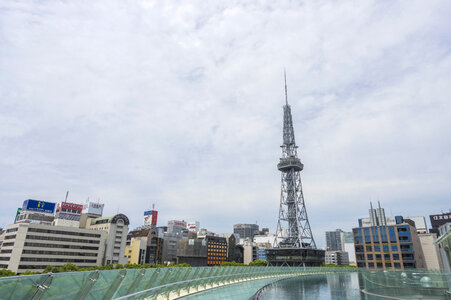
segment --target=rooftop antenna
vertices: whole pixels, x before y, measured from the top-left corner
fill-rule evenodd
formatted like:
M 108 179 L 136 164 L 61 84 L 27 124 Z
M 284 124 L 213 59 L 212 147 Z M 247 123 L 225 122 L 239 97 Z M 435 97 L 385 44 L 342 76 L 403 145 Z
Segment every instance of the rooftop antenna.
M 152 210 L 155 210 L 155 204 L 152 204 Z
M 288 105 L 287 96 L 287 90 L 286 75 L 286 71 L 284 68 L 284 75 L 285 87 L 285 91 L 286 105 Z
M 64 202 L 67 202 L 69 191 L 67 191 L 66 194 Z

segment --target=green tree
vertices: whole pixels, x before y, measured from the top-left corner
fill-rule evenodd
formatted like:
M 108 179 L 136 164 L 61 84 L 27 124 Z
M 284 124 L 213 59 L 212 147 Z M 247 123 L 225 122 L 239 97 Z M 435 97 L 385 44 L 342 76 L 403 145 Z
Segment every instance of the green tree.
M 251 262 L 247 265 L 252 266 L 267 266 L 267 262 L 265 261 L 257 260 L 255 260 Z

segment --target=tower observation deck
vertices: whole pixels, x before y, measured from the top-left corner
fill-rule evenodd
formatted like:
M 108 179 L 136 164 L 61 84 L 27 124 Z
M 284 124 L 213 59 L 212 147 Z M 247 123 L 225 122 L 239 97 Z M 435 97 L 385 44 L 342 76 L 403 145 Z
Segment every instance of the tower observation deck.
M 276 237 L 273 248 L 266 250 L 268 262 L 273 265 L 320 265 L 324 260 L 324 250 L 318 250 L 315 243 L 308 218 L 303 195 L 300 172 L 303 170 L 304 166 L 298 158 L 292 119 L 291 107 L 288 103 L 287 93 L 286 76 L 285 77 L 285 104 L 283 107 L 283 134 L 282 155 L 277 167 L 281 174 L 281 193 L 278 222 L 277 224 Z

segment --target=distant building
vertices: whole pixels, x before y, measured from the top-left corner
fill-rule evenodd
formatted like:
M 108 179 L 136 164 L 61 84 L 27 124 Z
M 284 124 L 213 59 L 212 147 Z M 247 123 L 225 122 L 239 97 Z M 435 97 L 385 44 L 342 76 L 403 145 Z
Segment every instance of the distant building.
M 182 239 L 178 241 L 177 258 L 177 264 L 186 263 L 193 267 L 207 266 L 207 243 L 205 239 Z
M 439 227 L 447 223 L 451 222 L 451 211 L 447 213 L 438 214 L 434 215 L 430 215 L 430 219 L 431 225 L 430 233 L 437 233 L 435 234 L 439 235 Z
M 345 251 L 326 251 L 325 254 L 325 264 L 342 265 L 349 265 L 349 257 L 347 252 Z
M 356 266 L 356 256 L 355 252 L 353 236 L 352 232 L 344 232 L 343 238 L 344 244 L 344 252 L 345 250 L 348 254 L 349 264 L 350 265 Z
M 226 261 L 227 261 L 227 243 L 226 238 L 222 237 L 214 236 L 206 236 L 205 239 L 207 247 L 207 266 L 212 266 L 219 265 Z
M 438 246 L 433 243 L 437 239 L 437 235 L 434 233 L 422 233 L 418 235 L 424 256 L 426 266 L 426 269 L 431 270 L 439 270 L 443 269 L 443 264 L 442 259 L 440 255 L 440 251 Z
M 107 231 L 107 236 L 105 254 L 104 265 L 112 264 L 114 265 L 119 264 L 127 264 L 127 259 L 125 256 L 125 249 L 127 237 L 129 221 L 128 217 L 123 214 L 118 214 L 113 216 L 107 217 L 101 217 L 93 219 L 90 219 L 90 223 L 86 224 L 86 228 L 94 230 L 103 231 Z
M 186 223 L 185 221 L 171 220 L 169 222 L 168 220 L 167 233 L 172 234 L 177 234 L 182 235 L 183 233 L 185 234 L 184 237 L 187 237 L 187 233 L 188 231 L 186 227 Z
M 139 229 L 130 231 L 127 236 L 127 240 L 130 240 L 129 244 L 131 245 L 131 241 L 134 239 L 139 239 L 144 241 L 146 247 L 144 263 L 153 265 L 158 264 L 163 264 L 162 258 L 163 248 L 163 238 L 159 237 L 156 228 L 141 228 Z M 124 253 L 127 256 L 134 256 L 128 251 Z M 137 255 L 136 253 L 134 254 L 135 258 Z M 128 249 L 133 250 L 134 249 Z
M 22 273 L 28 270 L 36 272 L 42 272 L 48 265 L 53 266 L 61 266 L 68 263 L 72 263 L 80 267 L 88 267 L 101 266 L 103 262 L 107 233 L 103 231 L 96 231 L 71 227 L 61 226 L 53 226 L 45 224 L 36 224 L 23 222 L 7 226 L 0 254 L 0 269 L 8 269 L 17 273 Z
M 451 222 L 448 222 L 438 227 L 439 236 L 437 240 L 433 242 L 436 245 L 438 245 L 443 265 L 444 271 L 450 274 L 451 270 Z
M 256 224 L 235 224 L 234 227 L 234 232 L 235 234 L 239 234 L 240 238 L 249 238 L 252 240 L 254 236 L 254 235 L 259 234 L 259 226 Z
M 135 238 L 130 238 L 132 239 L 128 239 L 126 244 L 125 251 L 125 255 L 127 259 L 127 264 L 141 264 L 141 265 L 145 264 L 147 246 L 147 242 L 145 239 Z
M 409 220 L 413 221 L 414 225 L 414 226 L 419 234 L 423 234 L 427 233 L 427 227 L 425 218 L 422 216 L 417 216 L 413 217 L 409 217 L 403 219 L 406 221 Z
M 344 249 L 344 234 L 343 230 L 339 229 L 334 230 L 336 231 L 327 231 L 325 232 L 326 238 L 326 244 L 327 250 L 334 251 L 343 251 Z
M 386 218 L 384 210 L 380 206 L 378 210 L 370 208 L 370 219 L 368 223 L 363 219 L 359 219 L 359 227 L 353 229 L 353 233 L 357 264 L 358 267 L 364 267 L 370 269 L 394 269 L 417 268 L 424 268 L 426 267 L 423 253 L 418 235 L 415 227 L 408 223 L 403 221 L 403 217 L 399 216 Z
M 258 249 L 257 245 L 253 242 L 249 240 L 246 240 L 242 246 L 243 246 L 243 262 L 244 264 L 248 264 L 253 261 L 257 259 L 258 255 L 257 254 Z M 266 259 L 266 254 L 265 256 L 265 261 Z

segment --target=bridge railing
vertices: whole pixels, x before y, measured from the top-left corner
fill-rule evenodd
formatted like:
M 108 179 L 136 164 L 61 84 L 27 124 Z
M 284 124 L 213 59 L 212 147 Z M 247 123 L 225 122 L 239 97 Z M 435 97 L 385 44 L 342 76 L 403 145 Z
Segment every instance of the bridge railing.
M 295 267 L 248 267 L 239 266 L 235 267 L 197 267 L 130 269 L 57 273 L 51 273 L 35 275 L 19 276 L 0 278 L 0 299 L 93 299 L 134 299 L 155 298 L 159 296 L 165 296 L 173 298 L 178 295 L 235 282 L 271 277 L 293 276 L 304 274 L 345 272 L 356 271 L 356 268 L 325 268 L 317 267 L 313 268 Z

